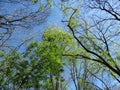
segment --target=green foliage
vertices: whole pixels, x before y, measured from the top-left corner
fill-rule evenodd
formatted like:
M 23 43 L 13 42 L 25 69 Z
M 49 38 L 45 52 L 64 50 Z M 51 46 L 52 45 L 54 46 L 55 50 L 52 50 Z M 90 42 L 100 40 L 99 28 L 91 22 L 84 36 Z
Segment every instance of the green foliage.
M 79 19 L 75 19 L 74 17 L 70 20 L 69 24 L 70 22 L 70 26 L 74 29 L 77 29 L 78 28 L 80 24 L 80 20 Z
M 0 52 L 0 86 L 5 90 L 9 90 L 11 86 L 13 88 L 16 90 L 23 89 L 29 89 L 31 88 L 43 90 L 54 90 L 56 85 L 58 81 L 62 84 L 66 84 L 65 81 L 66 79 L 60 75 L 64 72 L 64 70 L 65 66 L 70 67 L 71 77 L 76 85 L 80 86 L 80 89 L 84 89 L 91 90 L 98 88 L 94 86 L 93 79 L 94 81 L 93 76 L 99 80 L 101 81 L 104 77 L 104 72 L 107 73 L 108 71 L 112 74 L 110 75 L 116 76 L 120 74 L 119 71 L 120 71 L 119 66 L 120 68 L 120 56 L 118 52 L 116 55 L 112 55 L 115 53 L 111 53 L 111 52 L 113 48 L 112 46 L 109 51 L 109 48 L 107 51 L 107 44 L 109 45 L 108 41 L 112 42 L 116 39 L 114 39 L 110 40 L 110 39 L 120 34 L 120 32 L 114 32 L 117 34 L 112 34 L 111 31 L 113 30 L 109 30 L 110 27 L 107 28 L 107 30 L 101 30 L 101 25 L 95 20 L 96 25 L 97 27 L 93 29 L 94 26 L 90 27 L 87 22 L 83 20 L 83 23 L 80 19 L 80 11 L 77 4 L 70 6 L 65 1 L 65 5 L 63 5 L 64 1 L 62 3 L 62 8 L 64 12 L 66 18 L 64 19 L 68 21 L 68 26 L 70 26 L 74 36 L 76 33 L 76 37 L 79 42 L 79 43 L 76 42 L 73 36 L 69 33 L 59 28 L 50 28 L 44 32 L 41 43 L 35 42 L 31 42 L 24 53 L 22 53 L 18 51 L 11 52 L 7 54 Z M 35 4 L 40 1 L 40 11 L 44 11 L 46 4 L 51 8 L 55 7 L 54 6 L 53 4 L 54 0 L 30 0 Z M 74 0 L 69 0 L 73 2 L 78 2 Z M 97 28 L 98 32 L 93 31 Z M 68 55 L 69 56 L 64 56 L 64 54 Z M 92 27 L 93 30 L 90 30 Z M 77 1 L 80 2 L 81 0 Z M 105 42 L 107 41 L 108 43 Z M 116 79 L 115 77 L 113 78 Z
M 50 8 L 53 8 L 53 4 L 54 0 L 47 0 L 48 4 Z
M 37 3 L 39 1 L 37 0 L 32 0 L 33 3 Z
M 40 6 L 40 10 L 43 11 L 44 11 L 45 7 L 44 9 L 44 5 L 41 1 Z
M 50 8 L 51 8 L 55 7 L 53 5 L 54 0 L 42 0 L 44 1 L 41 0 L 40 3 L 40 10 L 43 11 L 44 11 L 45 5 L 46 2 L 47 4 Z M 31 1 L 35 4 L 39 2 L 39 0 L 33 0 Z
M 60 29 L 56 28 L 51 28 L 44 32 L 43 37 L 43 41 L 39 44 L 36 42 L 31 42 L 29 46 L 28 46 L 26 50 L 22 55 L 21 53 L 16 51 L 16 52 L 9 53 L 9 55 L 5 55 L 7 56 L 3 58 L 5 59 L 1 61 L 0 76 L 0 85 L 4 86 L 4 90 L 10 88 L 6 86 L 12 85 L 11 86 L 11 87 L 15 87 L 15 89 L 24 88 L 38 88 L 45 89 L 47 86 L 49 90 L 50 89 L 52 88 L 52 83 L 50 79 L 50 75 L 52 75 L 54 82 L 54 84 L 57 79 L 55 79 L 61 77 L 61 74 L 64 70 L 64 66 L 63 61 L 64 61 L 62 56 L 63 54 L 73 52 L 73 48 L 71 47 L 75 47 L 75 42 L 72 36 L 68 33 Z M 3 55 L 5 54 L 1 53 L 1 57 L 5 56 Z M 60 81 L 63 82 L 65 81 Z
M 2 52 L 0 52 L 0 57 L 4 57 L 4 53 Z
M 72 51 L 72 48 L 70 48 L 75 46 L 75 43 L 73 37 L 68 33 L 60 29 L 52 28 L 51 28 L 46 31 L 45 32 L 43 35 L 43 41 L 40 45 L 39 50 L 39 52 L 42 52 L 40 56 L 42 57 L 40 58 L 47 59 L 48 59 L 50 63 L 51 66 L 52 64 L 51 72 L 55 72 L 59 74 L 59 72 L 63 67 L 62 60 L 62 55 L 66 53 L 68 53 Z M 52 68 L 56 68 L 58 71 L 58 72 L 54 71 L 56 70 Z

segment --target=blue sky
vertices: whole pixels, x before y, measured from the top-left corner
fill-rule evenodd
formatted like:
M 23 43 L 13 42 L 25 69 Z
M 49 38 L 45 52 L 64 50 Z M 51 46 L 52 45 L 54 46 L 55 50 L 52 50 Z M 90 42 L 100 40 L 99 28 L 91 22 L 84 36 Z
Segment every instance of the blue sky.
M 55 5 L 54 8 L 50 9 L 50 15 L 49 13 L 48 17 L 44 23 L 34 26 L 33 29 L 29 30 L 20 30 L 20 28 L 16 30 L 19 30 L 15 32 L 17 33 L 14 33 L 12 37 L 10 42 L 7 44 L 11 45 L 16 46 L 20 44 L 21 42 L 30 37 L 34 37 L 33 41 L 37 41 L 40 42 L 41 40 L 42 35 L 44 31 L 44 30 L 48 30 L 46 29 L 53 26 L 57 27 L 61 27 L 63 28 L 65 27 L 63 23 L 61 22 L 62 18 L 62 10 L 61 12 L 58 4 L 60 3 L 56 2 L 55 1 Z M 6 11 L 0 12 L 1 13 L 7 15 L 10 13 L 8 12 L 12 13 L 21 7 L 25 7 L 23 5 L 19 5 L 19 6 L 16 4 L 10 5 L 12 4 L 7 3 L 7 4 L 0 3 L 0 7 L 2 7 L 1 9 L 3 8 L 4 11 L 7 7 L 7 10 Z M 39 4 L 40 3 L 36 4 L 31 7 L 30 7 L 33 11 L 39 9 Z M 21 52 L 25 50 L 25 49 L 28 44 L 24 44 L 20 49 Z M 65 75 L 65 77 L 70 77 L 67 74 L 69 73 L 69 69 L 68 71 L 67 68 L 66 69 L 67 72 L 63 75 Z M 75 90 L 74 87 L 75 86 L 71 84 L 71 83 L 70 81 L 71 90 Z M 94 13 L 92 12 L 87 12 L 87 15 Z M 98 80 L 97 83 L 98 85 L 102 85 L 101 84 Z M 85 15 L 84 18 L 88 19 Z M 86 14 L 84 11 L 84 15 Z

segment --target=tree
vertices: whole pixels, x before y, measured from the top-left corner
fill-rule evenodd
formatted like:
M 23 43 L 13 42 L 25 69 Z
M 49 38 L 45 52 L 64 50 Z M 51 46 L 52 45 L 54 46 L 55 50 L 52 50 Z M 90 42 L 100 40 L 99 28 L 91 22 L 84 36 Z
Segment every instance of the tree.
M 90 8 L 95 9 L 101 10 L 104 11 L 113 16 L 113 18 L 110 18 L 108 14 L 108 18 L 102 19 L 102 16 L 101 19 L 97 13 L 96 14 L 100 21 L 99 21 L 95 18 L 93 18 L 94 22 L 94 25 L 88 24 L 90 23 L 85 20 L 81 21 L 81 23 L 77 24 L 76 23 L 76 19 L 78 19 L 76 15 L 77 11 L 79 11 L 79 9 L 69 8 L 67 9 L 70 9 L 74 12 L 72 12 L 70 17 L 69 20 L 66 21 L 68 22 L 67 26 L 70 30 L 72 33 L 72 34 L 77 41 L 81 47 L 85 54 L 79 53 L 76 56 L 84 58 L 102 64 L 105 68 L 106 66 L 106 70 L 109 70 L 112 76 L 114 76 L 119 83 L 119 79 L 118 78 L 116 78 L 120 76 L 120 70 L 119 59 L 116 58 L 119 57 L 119 53 L 117 53 L 119 51 L 113 50 L 116 48 L 113 45 L 117 44 L 114 42 L 118 42 L 114 39 L 118 38 L 117 39 L 119 38 L 119 32 L 117 28 L 112 29 L 114 24 L 110 22 L 115 20 L 119 21 L 119 17 L 117 11 L 113 9 L 115 7 L 113 6 L 112 6 L 110 1 L 107 0 L 103 1 L 105 0 L 101 1 L 100 2 L 99 4 L 97 1 L 97 3 L 93 1 L 88 1 L 92 3 L 88 4 Z M 111 42 L 113 44 L 110 46 Z M 117 54 L 115 56 L 114 53 L 116 53 Z M 114 2 L 113 0 L 114 4 L 116 1 Z M 117 43 L 118 45 L 119 43 L 119 42 Z M 103 16 L 103 13 L 102 14 Z
M 75 46 L 75 42 L 70 34 L 60 29 L 50 28 L 49 30 L 45 31 L 43 35 L 43 39 L 42 43 L 39 44 L 36 42 L 31 43 L 26 50 L 27 51 L 23 53 L 25 54 L 21 54 L 20 52 L 16 52 L 16 51 L 11 53 L 2 60 L 1 65 L 1 70 L 0 68 L 1 76 L 1 88 L 2 86 L 5 90 L 11 88 L 15 90 L 18 89 L 25 89 L 33 88 L 37 89 L 54 90 L 62 90 L 63 86 L 62 86 L 64 79 L 61 75 L 61 74 L 64 70 L 63 71 L 64 66 L 64 62 L 65 62 L 62 56 L 64 53 L 69 53 L 73 52 L 71 46 Z
M 62 56 L 65 53 L 72 53 L 74 52 L 73 47 L 75 47 L 75 41 L 74 41 L 72 36 L 68 33 L 63 31 L 60 29 L 50 28 L 52 29 L 50 29 L 43 34 L 43 41 L 40 46 L 40 51 L 41 53 L 42 51 L 41 58 L 46 59 L 50 60 L 49 61 L 49 65 L 47 66 L 53 66 L 50 69 L 49 74 L 51 79 L 52 89 L 57 90 L 62 90 L 62 88 L 61 83 L 62 85 L 61 78 L 62 80 L 61 76 L 61 72 L 63 72 L 64 63 L 63 65 L 64 61 L 65 62 Z M 56 81 L 53 81 L 54 80 Z
M 18 50 L 19 47 L 29 40 L 26 40 L 13 50 L 13 52 L 8 52 L 8 54 L 0 52 L 0 60 L 1 58 L 0 67 L 1 65 L 0 72 L 0 86 L 6 90 L 11 88 L 12 90 L 21 89 L 31 89 L 29 88 L 44 90 L 65 90 L 74 86 L 76 90 L 94 90 L 92 89 L 103 90 L 101 89 L 111 90 L 119 87 L 120 80 L 119 79 L 120 75 L 119 52 L 119 33 L 120 35 L 119 28 L 119 6 L 115 3 L 118 1 L 100 0 L 84 0 L 82 3 L 77 0 L 73 2 L 65 2 L 66 0 L 62 0 L 62 8 L 64 15 L 64 20 L 61 22 L 65 22 L 67 28 L 64 28 L 65 30 L 58 28 L 50 28 L 47 30 L 45 30 L 40 43 L 36 42 L 32 42 L 26 49 L 23 53 Z M 19 24 L 24 26 L 29 25 L 27 21 L 30 18 L 24 18 L 20 22 L 16 21 L 19 17 L 14 18 L 16 22 L 6 22 L 2 16 L 0 27 L 4 28 L 3 27 L 2 23 L 7 24 L 4 26 L 9 28 L 13 27 L 19 29 L 20 27 L 13 25 Z M 41 13 L 45 11 L 46 3 L 49 7 L 53 7 L 54 0 L 45 0 L 44 3 L 39 0 L 31 0 L 35 5 L 40 4 Z M 11 2 L 17 3 L 17 0 L 6 0 Z M 116 82 L 111 81 L 118 81 L 118 85 L 114 86 Z M 67 74 L 70 78 L 63 75 Z M 87 14 L 83 13 L 88 10 Z M 5 49 L 2 48 L 5 44 L 1 47 L 4 51 Z M 26 22 L 23 24 L 24 19 Z M 10 23 L 10 26 L 6 25 Z M 69 28 L 70 32 L 67 32 Z M 69 73 L 67 69 L 67 68 L 69 68 Z M 22 0 L 25 2 L 27 1 Z M 1 1 L 4 2 L 6 1 Z
M 3 50 L 8 52 L 9 49 L 9 51 L 13 50 L 12 51 L 17 47 L 19 48 L 19 45 L 24 42 L 25 43 L 24 41 L 30 40 L 33 37 L 27 38 L 26 39 L 22 41 L 23 40 L 18 40 L 18 42 L 16 46 L 10 43 L 13 41 L 14 44 L 14 40 L 17 39 L 16 36 L 16 34 L 21 33 L 21 36 L 23 36 L 26 31 L 28 35 L 31 32 L 29 31 L 33 29 L 33 26 L 36 26 L 42 24 L 46 21 L 46 19 L 50 13 L 50 10 L 49 12 L 47 7 L 46 6 L 44 12 L 40 11 L 38 6 L 37 10 L 33 9 L 34 4 L 30 1 L 22 0 L 2 0 L 1 2 L 0 0 L 0 5 L 2 5 L 0 9 L 1 14 L 0 15 L 0 48 L 1 52 Z

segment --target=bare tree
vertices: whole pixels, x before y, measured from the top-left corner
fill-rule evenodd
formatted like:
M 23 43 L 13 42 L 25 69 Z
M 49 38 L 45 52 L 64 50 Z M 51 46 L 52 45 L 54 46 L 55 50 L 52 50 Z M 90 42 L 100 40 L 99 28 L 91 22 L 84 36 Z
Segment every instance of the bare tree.
M 1 48 L 0 50 L 10 49 L 14 49 L 16 47 L 12 47 L 16 45 L 13 44 L 15 43 L 11 44 L 7 42 L 11 41 L 12 37 L 17 38 L 15 34 L 15 33 L 19 31 L 19 37 L 21 34 L 21 39 L 23 34 L 23 33 L 27 31 L 27 34 L 29 34 L 30 30 L 34 27 L 38 25 L 39 25 L 43 24 L 46 20 L 50 13 L 50 12 L 47 6 L 46 6 L 44 11 L 40 11 L 39 6 L 35 5 L 29 0 L 1 0 L 0 3 L 1 6 L 0 11 L 1 12 L 0 15 L 0 48 Z M 29 39 L 32 37 L 27 38 Z M 32 8 L 35 7 L 37 8 Z

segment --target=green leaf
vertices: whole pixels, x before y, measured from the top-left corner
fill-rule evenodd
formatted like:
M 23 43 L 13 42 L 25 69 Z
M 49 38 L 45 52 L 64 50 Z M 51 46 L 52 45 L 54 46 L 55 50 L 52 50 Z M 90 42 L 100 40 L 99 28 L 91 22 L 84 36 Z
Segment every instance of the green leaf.
M 2 52 L 0 52 L 0 57 L 4 57 L 4 53 Z
M 32 0 L 33 3 L 37 3 L 39 1 L 37 0 Z

